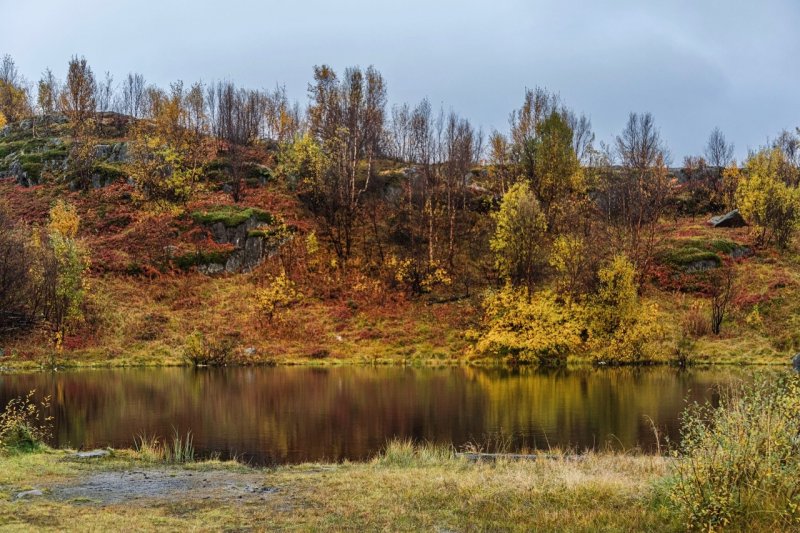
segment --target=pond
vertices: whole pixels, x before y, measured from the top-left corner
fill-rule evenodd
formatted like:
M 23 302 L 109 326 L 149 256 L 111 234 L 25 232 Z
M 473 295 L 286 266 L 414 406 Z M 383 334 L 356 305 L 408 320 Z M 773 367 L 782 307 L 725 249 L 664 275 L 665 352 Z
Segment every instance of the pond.
M 452 444 L 459 448 L 471 443 L 505 442 L 511 451 L 568 447 L 578 450 L 606 448 L 655 450 L 654 425 L 673 442 L 678 439 L 679 417 L 687 402 L 715 399 L 719 387 L 749 376 L 743 371 L 659 368 L 563 369 L 550 371 L 464 368 L 337 367 L 333 368 L 284 367 L 249 367 L 216 369 L 191 369 L 183 368 L 94 370 L 0 375 L 0 405 L 35 388 L 37 397 L 51 395 L 51 413 L 54 418 L 53 445 L 61 447 L 133 447 L 135 436 L 169 436 L 191 430 L 197 455 L 205 458 L 216 452 L 223 458 L 236 457 L 256 465 L 325 460 L 361 460 L 373 456 L 390 439 L 403 438 Z

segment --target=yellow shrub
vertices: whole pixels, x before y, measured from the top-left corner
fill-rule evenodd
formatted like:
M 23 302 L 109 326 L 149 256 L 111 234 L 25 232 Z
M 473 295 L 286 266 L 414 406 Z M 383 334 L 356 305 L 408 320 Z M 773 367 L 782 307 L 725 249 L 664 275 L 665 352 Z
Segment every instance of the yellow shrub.
M 658 321 L 659 313 L 656 305 L 642 305 L 639 300 L 638 289 L 635 279 L 635 267 L 625 255 L 618 255 L 599 271 L 600 286 L 597 293 L 589 304 L 589 345 L 596 360 L 619 363 L 635 362 L 645 360 L 649 357 L 648 345 L 664 333 Z
M 307 235 L 305 244 L 306 248 L 306 252 L 308 256 L 312 256 L 316 255 L 319 251 L 319 243 L 318 238 L 315 231 L 312 231 Z
M 417 262 L 410 258 L 401 259 L 393 255 L 388 258 L 387 264 L 395 282 L 404 285 L 406 289 L 415 294 L 428 293 L 432 291 L 436 286 L 451 286 L 452 280 L 447 270 L 435 261 L 423 264 Z
M 296 290 L 295 285 L 288 277 L 284 271 L 272 281 L 268 287 L 260 289 L 256 292 L 256 305 L 258 312 L 259 320 L 265 320 L 269 323 L 273 322 L 275 318 L 279 318 L 283 310 L 287 308 L 292 304 L 300 297 L 300 293 Z
M 581 343 L 582 322 L 580 318 L 583 314 L 580 306 L 572 302 L 560 302 L 555 294 L 549 291 L 542 291 L 534 294 L 529 298 L 526 289 L 516 289 L 508 284 L 504 289 L 488 296 L 485 301 L 486 311 L 486 330 L 478 339 L 475 349 L 478 353 L 505 359 L 514 363 L 544 363 L 563 362 L 568 354 L 578 348 Z
M 76 237 L 79 227 L 80 219 L 74 206 L 59 199 L 55 204 L 50 211 L 50 217 L 48 227 L 49 231 L 59 233 L 62 237 L 71 239 Z

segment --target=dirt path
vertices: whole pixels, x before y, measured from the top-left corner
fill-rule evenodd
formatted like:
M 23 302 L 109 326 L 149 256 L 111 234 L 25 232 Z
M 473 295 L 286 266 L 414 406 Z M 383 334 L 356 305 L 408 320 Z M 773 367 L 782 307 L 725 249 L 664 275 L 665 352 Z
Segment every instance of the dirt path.
M 110 504 L 151 503 L 162 501 L 195 500 L 232 501 L 249 501 L 269 499 L 278 489 L 263 485 L 263 476 L 256 473 L 244 473 L 221 470 L 207 471 L 197 471 L 167 468 L 152 468 L 101 472 L 89 475 L 65 484 L 52 486 L 48 492 L 48 497 L 61 501 L 80 503 Z

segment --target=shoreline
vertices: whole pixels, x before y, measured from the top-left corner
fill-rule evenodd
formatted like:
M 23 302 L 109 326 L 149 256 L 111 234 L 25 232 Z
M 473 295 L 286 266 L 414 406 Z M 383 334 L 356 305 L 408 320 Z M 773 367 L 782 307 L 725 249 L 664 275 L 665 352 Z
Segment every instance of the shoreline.
M 209 461 L 167 464 L 134 450 L 113 450 L 106 456 L 88 459 L 76 459 L 71 451 L 46 448 L 26 454 L 0 455 L 0 526 L 54 530 L 101 528 L 151 529 L 162 526 L 171 529 L 272 529 L 331 530 L 348 523 L 348 529 L 377 530 L 439 530 L 498 529 L 558 531 L 564 528 L 580 531 L 596 529 L 627 530 L 637 529 L 680 530 L 658 487 L 669 471 L 668 457 L 599 453 L 586 454 L 580 462 L 565 457 L 533 460 L 470 461 L 444 446 L 414 445 L 408 442 L 393 442 L 377 456 L 364 462 L 310 463 L 272 467 L 254 467 L 232 462 Z
M 457 359 L 453 360 L 431 359 L 397 360 L 392 359 L 374 360 L 342 359 L 320 360 L 272 360 L 260 362 L 234 363 L 223 365 L 194 365 L 188 362 L 170 361 L 131 362 L 127 360 L 87 361 L 71 361 L 67 364 L 58 364 L 53 367 L 32 361 L 23 361 L 12 363 L 0 362 L 0 375 L 17 373 L 111 369 L 153 369 L 176 368 L 214 369 L 229 368 L 260 368 L 283 367 L 332 368 L 352 367 L 356 368 L 379 367 L 434 368 L 535 369 L 575 369 L 586 368 L 597 369 L 667 367 L 678 369 L 728 367 L 751 368 L 792 368 L 792 359 L 788 356 L 785 361 L 758 361 L 750 362 L 735 360 L 709 361 L 704 360 L 679 364 L 669 361 L 646 361 L 631 363 L 614 363 L 594 362 L 588 359 L 570 359 L 562 365 L 551 366 L 531 364 L 520 364 L 514 365 L 498 361 L 482 359 L 478 360 Z

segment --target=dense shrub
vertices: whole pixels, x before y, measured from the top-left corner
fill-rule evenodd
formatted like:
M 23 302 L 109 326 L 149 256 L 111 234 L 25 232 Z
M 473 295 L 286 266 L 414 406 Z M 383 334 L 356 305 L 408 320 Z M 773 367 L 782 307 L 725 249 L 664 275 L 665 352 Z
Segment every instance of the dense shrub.
M 779 149 L 769 151 L 763 150 L 752 156 L 748 161 L 746 167 L 746 176 L 740 179 L 736 193 L 736 202 L 743 216 L 756 229 L 758 240 L 764 244 L 771 242 L 782 248 L 787 245 L 800 222 L 800 192 L 796 187 L 786 184 L 781 178 L 781 171 L 786 165 L 785 157 Z
M 225 366 L 233 361 L 238 343 L 238 339 L 232 335 L 215 336 L 206 334 L 202 332 L 195 332 L 188 337 L 184 349 L 184 357 L 188 362 L 194 366 Z
M 536 363 L 551 364 L 564 362 L 568 354 L 580 346 L 582 325 L 580 319 L 581 312 L 579 306 L 559 301 L 554 293 L 547 291 L 538 292 L 529 296 L 526 289 L 516 289 L 508 285 L 501 290 L 488 296 L 485 301 L 486 313 L 486 327 L 484 333 L 477 338 L 476 349 L 478 353 L 502 359 L 512 363 Z
M 484 328 L 481 333 L 472 332 L 468 335 L 476 341 L 475 348 L 477 353 L 503 359 L 513 363 L 533 363 L 548 364 L 565 362 L 568 354 L 580 349 L 591 350 L 595 362 L 632 363 L 648 359 L 650 346 L 661 336 L 662 330 L 657 321 L 658 311 L 655 306 L 642 304 L 639 299 L 634 266 L 624 255 L 619 255 L 598 270 L 599 287 L 594 292 L 573 297 L 546 290 L 531 293 L 525 288 L 516 288 L 509 284 L 499 291 L 489 293 L 484 302 L 485 309 Z
M 681 443 L 668 488 L 675 508 L 681 515 L 688 529 L 708 531 L 750 529 L 784 531 L 800 529 L 800 388 L 800 375 L 783 375 L 772 379 L 760 378 L 752 385 L 739 385 L 724 393 L 717 407 L 707 404 L 690 408 L 684 416 Z

